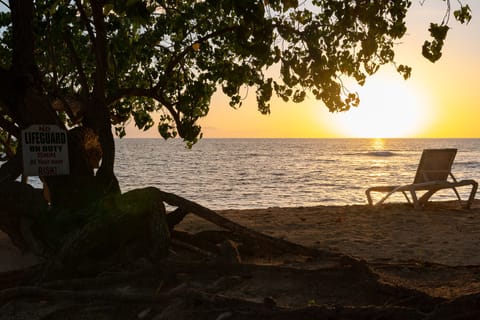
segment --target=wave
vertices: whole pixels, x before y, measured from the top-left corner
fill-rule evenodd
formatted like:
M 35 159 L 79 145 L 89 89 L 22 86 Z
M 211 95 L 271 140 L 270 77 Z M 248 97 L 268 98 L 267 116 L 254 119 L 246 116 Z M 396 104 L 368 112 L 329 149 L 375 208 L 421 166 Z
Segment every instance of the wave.
M 454 165 L 459 166 L 464 166 L 468 168 L 475 168 L 479 167 L 480 163 L 480 162 L 476 161 L 467 161 L 461 162 L 463 161 L 458 161 L 454 163 L 456 164 Z
M 375 165 L 371 166 L 357 167 L 353 169 L 356 171 L 369 171 L 375 169 L 384 169 L 384 167 Z
M 390 151 L 367 151 L 365 152 L 345 153 L 344 152 L 343 156 L 370 156 L 383 157 L 387 157 L 396 156 L 400 154 Z
M 389 151 L 369 151 L 371 152 L 367 152 L 366 155 L 370 156 L 387 157 L 398 155 L 396 153 Z

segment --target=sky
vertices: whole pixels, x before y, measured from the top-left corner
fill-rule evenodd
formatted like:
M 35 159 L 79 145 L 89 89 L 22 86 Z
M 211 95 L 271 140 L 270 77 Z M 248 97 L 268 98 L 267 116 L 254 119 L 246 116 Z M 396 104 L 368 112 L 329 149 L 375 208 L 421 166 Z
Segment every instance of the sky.
M 441 22 L 445 11 L 445 2 L 438 0 L 427 0 L 422 6 L 418 0 L 414 0 L 407 16 L 407 34 L 396 49 L 396 63 L 410 65 L 413 69 L 411 79 L 405 80 L 395 70 L 394 65 L 385 65 L 373 76 L 369 78 L 363 87 L 352 85 L 348 86 L 351 91 L 358 91 L 361 101 L 360 106 L 346 112 L 332 113 L 320 102 L 311 97 L 298 105 L 292 102 L 286 103 L 277 98 L 272 99 L 270 115 L 262 115 L 256 109 L 254 89 L 246 96 L 242 107 L 236 110 L 228 106 L 228 99 L 218 92 L 212 99 L 209 115 L 199 121 L 205 138 L 387 138 L 391 137 L 408 138 L 480 138 L 480 83 L 479 79 L 480 65 L 480 1 L 476 0 L 461 1 L 472 9 L 473 18 L 468 25 L 463 25 L 450 18 L 449 30 L 441 59 L 435 63 L 428 62 L 421 54 L 421 46 L 425 40 L 430 40 L 428 29 L 430 22 Z M 127 137 L 159 137 L 155 127 L 147 132 L 140 132 L 131 125 L 127 129 Z M 452 1 L 453 9 L 457 2 Z

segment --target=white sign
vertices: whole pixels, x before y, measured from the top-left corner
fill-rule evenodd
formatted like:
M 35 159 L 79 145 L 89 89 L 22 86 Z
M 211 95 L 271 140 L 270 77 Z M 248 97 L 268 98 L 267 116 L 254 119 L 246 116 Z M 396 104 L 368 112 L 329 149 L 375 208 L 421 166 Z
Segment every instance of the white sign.
M 23 174 L 27 176 L 41 176 L 64 175 L 69 174 L 69 165 L 68 152 L 67 135 L 66 130 L 62 129 L 55 125 L 32 125 L 23 131 L 21 140 L 22 144 L 23 162 Z

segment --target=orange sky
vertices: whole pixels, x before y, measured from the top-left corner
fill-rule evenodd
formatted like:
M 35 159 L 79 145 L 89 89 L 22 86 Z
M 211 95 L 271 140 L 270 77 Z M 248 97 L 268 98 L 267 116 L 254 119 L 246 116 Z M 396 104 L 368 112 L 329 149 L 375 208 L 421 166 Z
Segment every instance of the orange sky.
M 408 16 L 408 33 L 397 50 L 397 62 L 413 67 L 412 77 L 406 81 L 395 71 L 393 66 L 386 65 L 373 77 L 368 79 L 364 87 L 349 86 L 352 92 L 358 90 L 362 103 L 358 108 L 344 113 L 329 113 L 325 106 L 313 98 L 307 98 L 302 104 L 285 103 L 279 99 L 272 100 L 271 115 L 261 115 L 256 109 L 254 93 L 248 95 L 241 108 L 235 111 L 228 106 L 228 100 L 219 93 L 213 98 L 210 113 L 200 121 L 205 137 L 262 137 L 295 138 L 366 137 L 426 137 L 430 138 L 463 137 L 480 137 L 480 60 L 478 56 L 480 49 L 480 0 L 463 1 L 464 4 L 469 4 L 473 12 L 473 19 L 468 26 L 458 24 L 452 17 L 450 21 L 451 26 L 441 60 L 433 64 L 429 62 L 421 56 L 421 46 L 424 40 L 429 39 L 428 26 L 430 22 L 440 22 L 445 11 L 444 2 L 439 0 L 429 0 L 422 6 L 414 0 Z M 144 133 L 129 127 L 126 137 L 159 137 L 155 127 Z

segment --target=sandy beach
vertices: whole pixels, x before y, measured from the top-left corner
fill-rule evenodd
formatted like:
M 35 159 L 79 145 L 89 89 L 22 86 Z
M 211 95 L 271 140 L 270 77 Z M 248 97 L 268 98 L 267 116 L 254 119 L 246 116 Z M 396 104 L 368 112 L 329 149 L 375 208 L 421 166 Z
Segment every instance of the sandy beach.
M 331 250 L 371 262 L 382 262 L 397 263 L 413 261 L 437 263 L 452 266 L 480 265 L 480 201 L 477 201 L 470 210 L 461 209 L 456 202 L 433 203 L 423 210 L 415 210 L 406 204 L 389 204 L 376 209 L 365 205 L 280 208 L 218 211 L 220 214 L 237 223 L 262 233 L 314 248 Z M 26 266 L 35 262 L 35 257 L 19 252 L 10 242 L 5 234 L 0 233 L 0 271 L 5 271 Z M 193 233 L 200 231 L 219 228 L 214 225 L 193 215 L 188 215 L 177 228 Z
M 335 251 L 372 262 L 390 262 L 394 263 L 412 261 L 428 262 L 456 266 L 480 265 L 480 202 L 476 202 L 470 210 L 461 209 L 456 202 L 430 204 L 425 210 L 415 210 L 406 204 L 393 204 L 375 208 L 364 205 L 257 209 L 253 210 L 228 210 L 219 212 L 231 220 L 260 232 L 307 246 Z M 186 218 L 179 227 L 191 232 L 213 227 L 193 215 Z
M 107 273 L 88 278 L 47 282 L 34 287 L 19 287 L 17 275 L 5 271 L 23 268 L 35 262 L 34 257 L 20 254 L 9 242 L 5 236 L 0 240 L 1 268 L 6 285 L 0 292 L 1 308 L 0 319 L 33 319 L 43 319 L 46 313 L 50 319 L 96 319 L 100 317 L 107 319 L 308 319 L 323 317 L 331 319 L 356 319 L 363 314 L 363 319 L 477 319 L 480 314 L 477 298 L 480 292 L 480 202 L 476 201 L 472 209 L 462 209 L 454 202 L 430 204 L 425 210 L 416 210 L 405 204 L 391 204 L 376 208 L 363 205 L 227 210 L 218 213 L 232 221 L 261 233 L 319 250 L 314 252 L 334 252 L 329 256 L 305 255 L 301 251 L 281 253 L 270 260 L 271 251 L 253 252 L 254 259 L 224 263 L 221 255 L 208 258 L 202 254 L 192 259 L 198 252 L 193 251 L 184 256 L 174 242 L 170 256 L 148 273 L 126 271 Z M 175 229 L 193 235 L 207 234 L 202 231 L 219 231 L 219 227 L 193 215 L 188 215 Z

